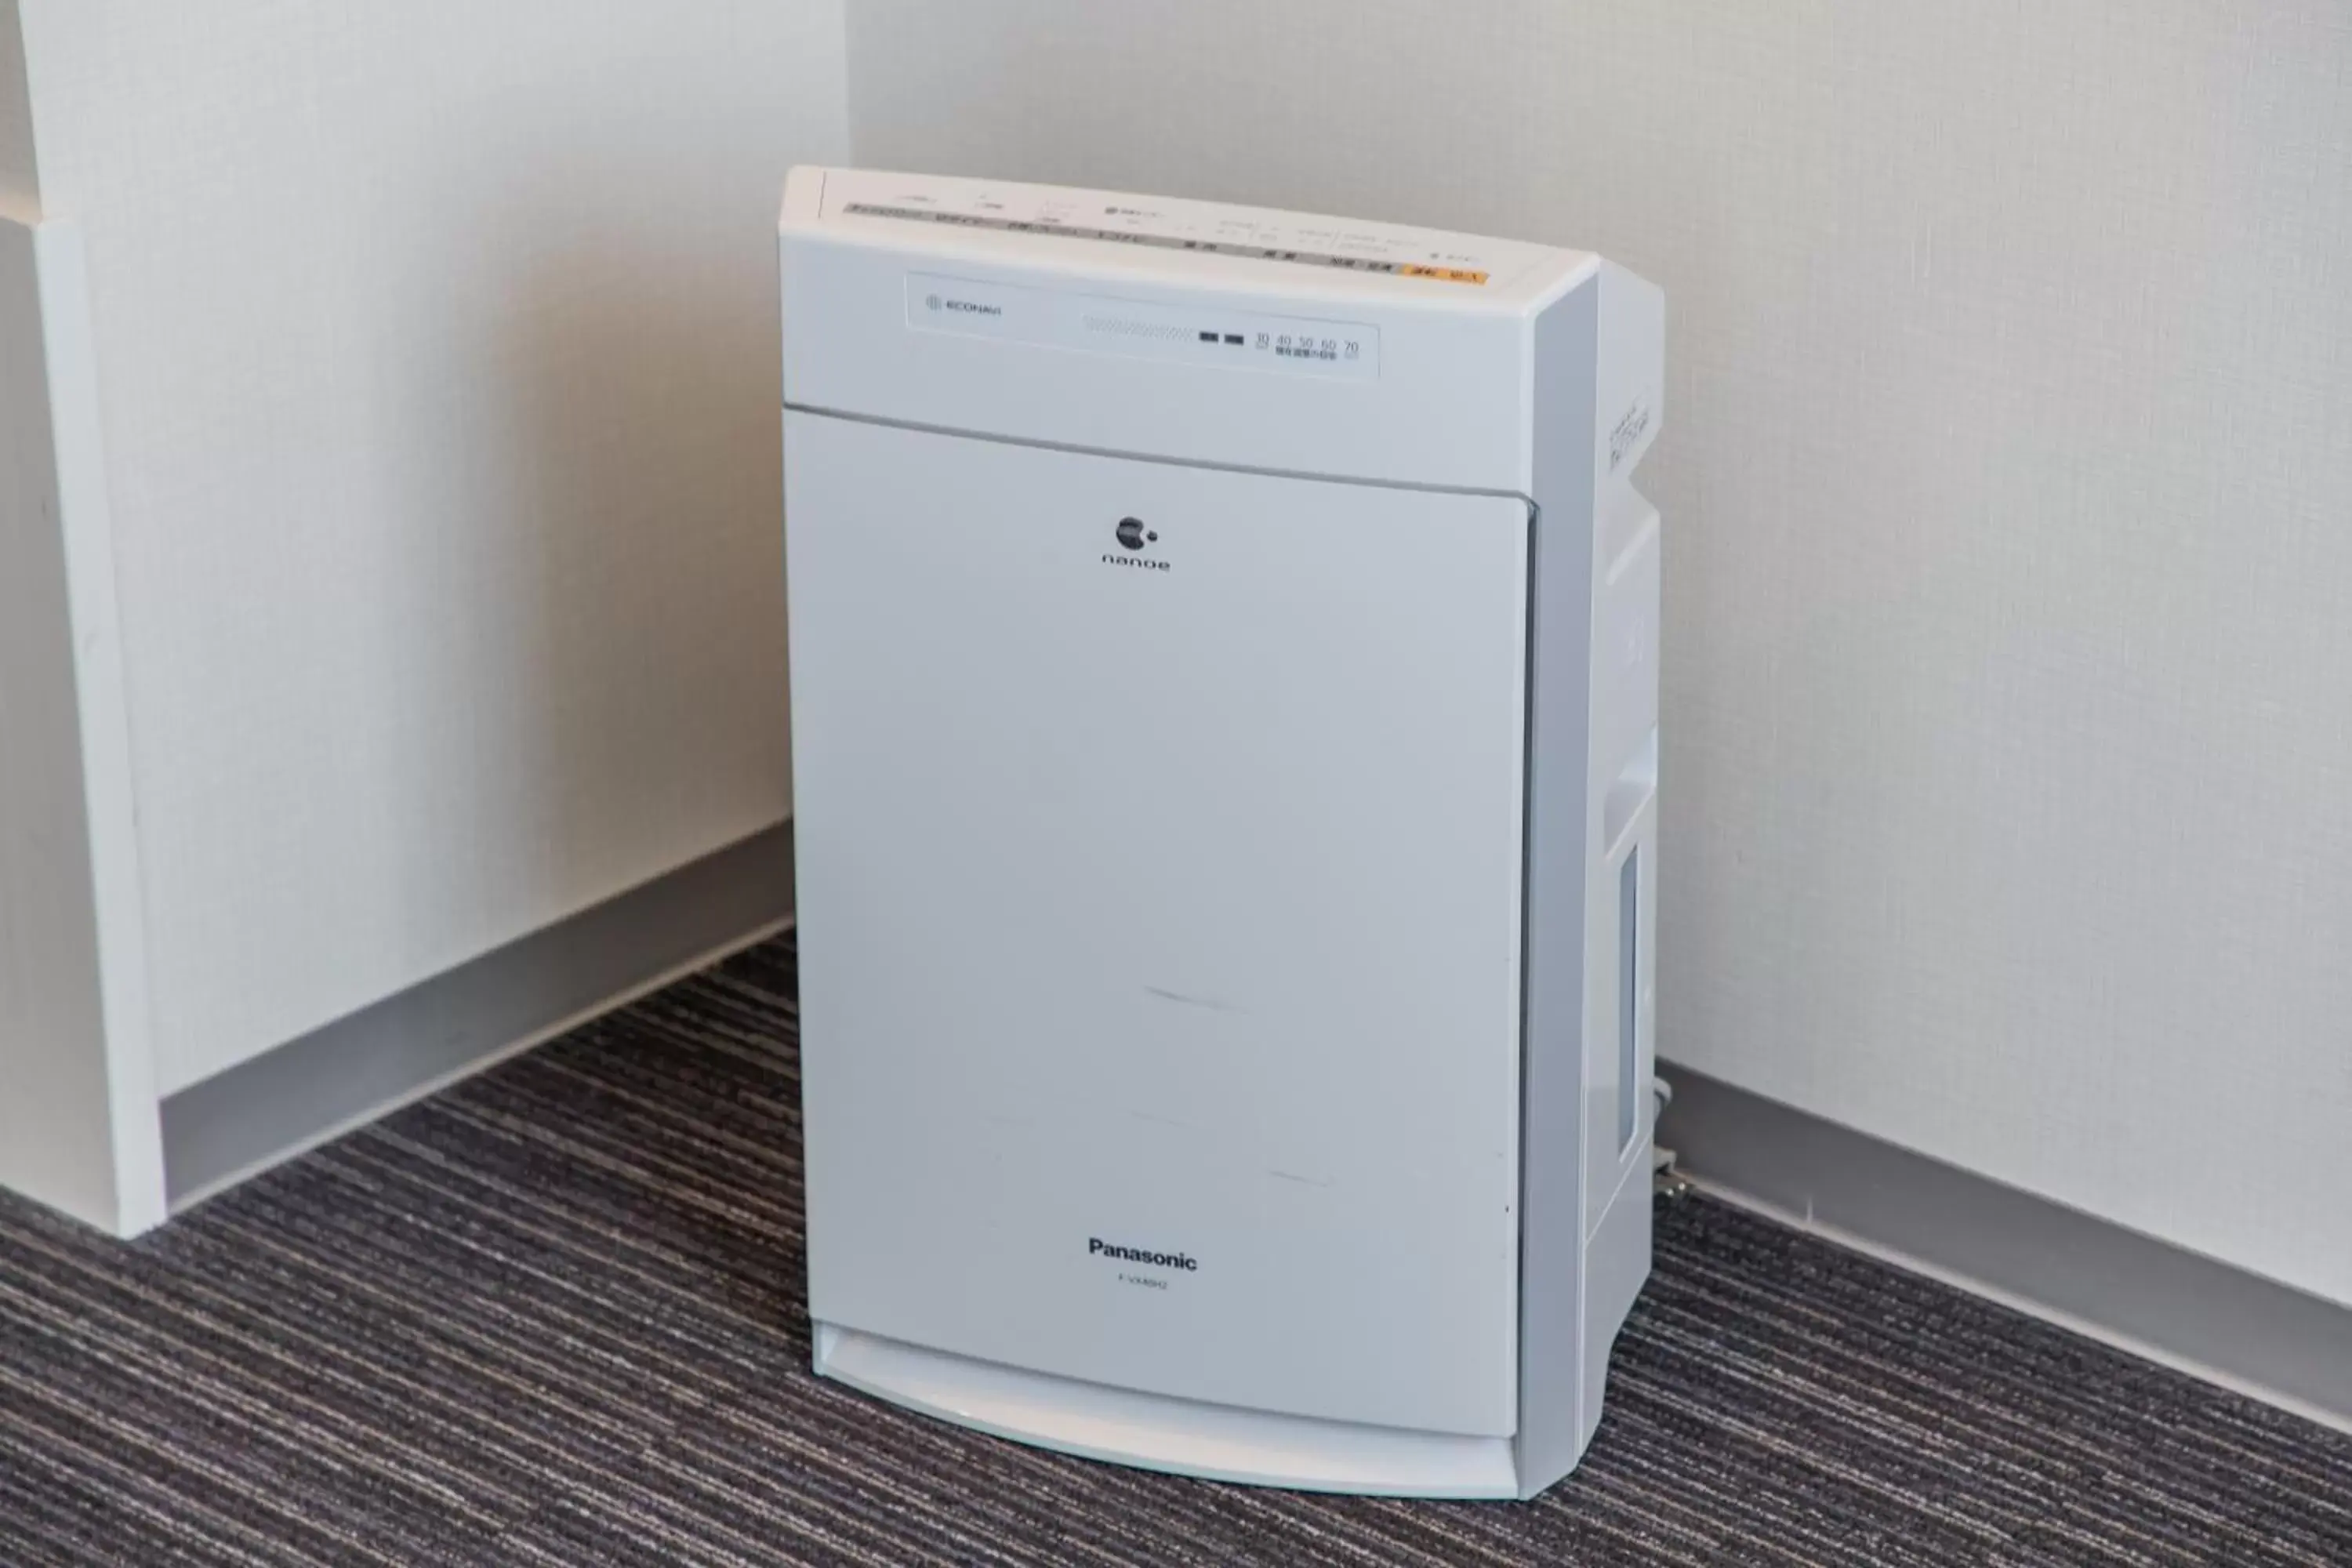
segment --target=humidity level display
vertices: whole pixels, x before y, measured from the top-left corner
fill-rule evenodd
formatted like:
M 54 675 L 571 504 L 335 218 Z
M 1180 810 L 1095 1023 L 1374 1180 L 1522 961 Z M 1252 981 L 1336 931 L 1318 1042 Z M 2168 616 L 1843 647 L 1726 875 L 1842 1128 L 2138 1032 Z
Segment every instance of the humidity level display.
M 1301 333 L 1281 333 L 1266 331 L 1256 331 L 1254 346 L 1245 333 L 1202 330 L 1196 333 L 1201 343 L 1225 346 L 1250 347 L 1284 358 L 1330 362 L 1355 362 L 1361 354 L 1361 342 L 1355 338 L 1322 337 Z

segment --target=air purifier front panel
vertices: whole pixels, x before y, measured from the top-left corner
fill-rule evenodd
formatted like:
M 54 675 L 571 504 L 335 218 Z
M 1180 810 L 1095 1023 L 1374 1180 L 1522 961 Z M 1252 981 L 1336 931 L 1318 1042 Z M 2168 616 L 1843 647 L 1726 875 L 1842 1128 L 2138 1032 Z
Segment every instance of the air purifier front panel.
M 1517 1427 L 1520 1161 L 1519 1034 L 1529 505 L 1516 496 L 1444 493 L 1100 456 L 796 411 L 786 413 L 811 1311 L 824 1324 L 1081 1383 L 1340 1422 L 1502 1437 Z
M 796 169 L 779 230 L 810 1307 L 816 1370 L 908 1408 L 1065 1451 L 1201 1476 L 1368 1493 L 1528 1498 L 1572 1469 L 1600 1425 L 1611 1347 L 1650 1268 L 1660 521 L 1632 479 L 1662 423 L 1664 306 L 1658 290 L 1591 254 L 1373 223 L 1146 196 L 866 171 Z

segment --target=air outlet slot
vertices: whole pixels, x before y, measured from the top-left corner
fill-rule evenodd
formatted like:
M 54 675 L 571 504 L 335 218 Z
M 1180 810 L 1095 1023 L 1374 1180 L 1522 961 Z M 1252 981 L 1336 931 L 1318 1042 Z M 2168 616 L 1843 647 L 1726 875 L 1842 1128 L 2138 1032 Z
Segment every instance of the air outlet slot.
M 1641 847 L 1637 845 L 1625 858 L 1621 867 L 1618 913 L 1617 1012 L 1618 1075 L 1617 1139 L 1621 1153 L 1632 1144 L 1640 1127 L 1639 1038 L 1640 972 L 1639 958 Z

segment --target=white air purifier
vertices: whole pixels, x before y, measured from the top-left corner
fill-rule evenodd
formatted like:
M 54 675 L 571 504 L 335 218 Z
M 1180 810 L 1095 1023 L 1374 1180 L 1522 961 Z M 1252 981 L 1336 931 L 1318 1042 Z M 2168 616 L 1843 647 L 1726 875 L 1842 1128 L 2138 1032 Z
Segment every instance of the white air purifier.
M 1528 1498 L 1573 1468 L 1598 1425 L 1611 1345 L 1649 1269 L 1660 519 L 1630 481 L 1661 420 L 1662 297 L 1593 255 L 1383 225 L 1079 190 L 806 167 L 791 175 L 782 223 L 784 429 L 810 1303 L 817 1371 L 885 1399 L 1004 1436 L 1108 1460 L 1231 1480 L 1361 1493 Z

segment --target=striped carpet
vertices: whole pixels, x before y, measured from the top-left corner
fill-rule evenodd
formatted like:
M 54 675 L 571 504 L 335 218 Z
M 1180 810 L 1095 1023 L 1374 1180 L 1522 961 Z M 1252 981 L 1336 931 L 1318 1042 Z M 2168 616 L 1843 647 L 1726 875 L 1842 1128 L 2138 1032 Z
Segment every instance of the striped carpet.
M 1604 1426 L 1583 1468 L 1534 1505 L 1442 1505 L 1328 1499 L 1207 1485 L 1066 1460 L 901 1415 L 810 1377 L 801 1266 L 792 950 L 774 942 L 272 1173 L 138 1245 L 116 1246 L 23 1205 L 0 1201 L 0 1564 L 37 1564 L 1336 1563 L 2352 1563 L 2352 1441 L 1699 1198 L 1662 1206 L 1655 1276 L 1620 1346 Z

